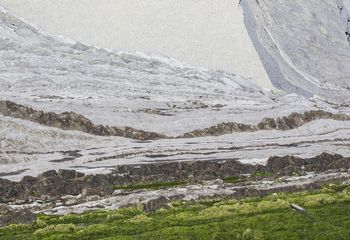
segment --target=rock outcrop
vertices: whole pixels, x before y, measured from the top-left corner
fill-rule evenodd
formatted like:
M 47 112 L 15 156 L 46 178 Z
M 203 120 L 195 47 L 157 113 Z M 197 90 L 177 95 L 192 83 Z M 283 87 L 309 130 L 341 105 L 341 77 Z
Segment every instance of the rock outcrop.
M 272 172 L 278 175 L 284 175 L 299 174 L 303 172 L 323 172 L 328 170 L 337 169 L 349 169 L 350 165 L 350 158 L 344 158 L 343 156 L 336 154 L 333 155 L 331 154 L 324 153 L 320 155 L 312 158 L 306 159 L 296 157 L 292 156 L 276 157 L 272 157 L 268 159 L 265 170 L 268 172 Z
M 339 155 L 333 155 L 324 153 L 315 157 L 306 159 L 290 156 L 269 158 L 266 166 L 260 165 L 248 165 L 241 163 L 234 159 L 222 161 L 215 160 L 209 161 L 175 162 L 134 165 L 125 165 L 117 166 L 115 170 L 109 174 L 87 175 L 71 170 L 48 171 L 36 177 L 25 176 L 20 182 L 14 182 L 0 178 L 0 202 L 4 202 L 15 201 L 19 199 L 27 200 L 39 198 L 44 195 L 50 198 L 54 198 L 66 195 L 76 195 L 80 194 L 105 196 L 113 193 L 113 186 L 117 186 L 144 183 L 181 181 L 194 182 L 207 180 L 224 179 L 228 177 L 238 176 L 248 174 L 259 176 L 256 173 L 279 176 L 297 174 L 301 174 L 304 172 L 324 172 L 329 170 L 346 169 L 350 168 L 350 158 L 345 158 Z
M 64 112 L 59 114 L 52 112 L 47 112 L 36 110 L 32 108 L 26 106 L 20 105 L 10 101 L 0 101 L 0 114 L 14 118 L 18 118 L 31 121 L 47 126 L 59 128 L 65 130 L 75 130 L 83 132 L 100 136 L 117 136 L 130 138 L 140 140 L 146 140 L 164 138 L 166 137 L 164 135 L 152 132 L 148 132 L 136 129 L 129 127 L 112 127 L 101 125 L 97 125 L 93 124 L 90 120 L 83 116 L 79 114 L 72 112 Z
M 162 134 L 153 132 L 148 132 L 130 127 L 116 127 L 93 124 L 89 119 L 79 114 L 72 112 L 66 112 L 58 114 L 53 112 L 47 112 L 41 111 L 9 101 L 0 101 L 0 114 L 7 116 L 32 121 L 47 126 L 59 128 L 65 130 L 74 130 L 100 136 L 117 136 L 140 140 L 150 140 L 166 138 L 171 138 Z M 265 118 L 256 125 L 252 125 L 232 122 L 221 123 L 217 125 L 207 128 L 192 131 L 177 137 L 180 138 L 189 138 L 209 136 L 218 136 L 238 132 L 249 132 L 261 130 L 288 130 L 300 127 L 301 126 L 312 121 L 320 119 L 331 119 L 339 121 L 350 121 L 350 116 L 343 114 L 336 114 L 320 110 L 314 110 L 301 113 L 293 113 L 287 116 L 272 118 Z
M 164 208 L 169 208 L 168 204 L 170 201 L 171 200 L 163 196 L 161 196 L 146 202 L 148 203 L 143 204 L 143 208 L 145 212 L 151 213 L 154 212 L 159 209 Z
M 265 118 L 256 125 L 251 125 L 239 123 L 235 123 L 231 122 L 223 123 L 208 128 L 196 130 L 185 134 L 180 137 L 188 138 L 210 136 L 216 136 L 238 132 L 249 132 L 261 130 L 289 130 L 294 129 L 300 127 L 305 124 L 315 120 L 324 119 L 331 119 L 339 121 L 350 121 L 350 116 L 343 114 L 336 114 L 320 110 L 314 110 L 301 113 L 293 113 L 287 116 L 280 117 L 274 118 Z
M 17 210 L 11 209 L 7 207 L 4 205 L 0 205 L 0 227 L 5 226 L 11 224 L 32 224 L 36 219 L 35 214 L 29 211 L 23 210 Z

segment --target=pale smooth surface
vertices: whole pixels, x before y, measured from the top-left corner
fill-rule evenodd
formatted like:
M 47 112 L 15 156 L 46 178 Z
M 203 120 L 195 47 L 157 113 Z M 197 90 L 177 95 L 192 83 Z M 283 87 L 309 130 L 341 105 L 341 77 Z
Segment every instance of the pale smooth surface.
M 66 36 L 75 40 L 105 48 L 129 51 L 138 51 L 153 54 L 169 56 L 196 66 L 212 69 L 218 69 L 237 74 L 247 78 L 252 78 L 261 86 L 272 89 L 272 85 L 247 33 L 243 20 L 243 12 L 236 2 L 231 0 L 213 1 L 209 0 L 80 0 L 0 0 L 0 4 L 15 13 L 19 16 L 49 33 Z

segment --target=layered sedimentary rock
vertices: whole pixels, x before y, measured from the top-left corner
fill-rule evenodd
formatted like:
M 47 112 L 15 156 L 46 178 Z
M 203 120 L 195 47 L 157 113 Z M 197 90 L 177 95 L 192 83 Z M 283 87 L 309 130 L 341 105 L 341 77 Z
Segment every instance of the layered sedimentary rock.
M 193 131 L 189 133 L 185 133 L 182 137 L 195 137 L 212 136 L 216 136 L 238 132 L 249 132 L 261 130 L 290 130 L 301 126 L 315 120 L 322 119 L 331 119 L 341 121 L 350 121 L 350 116 L 343 114 L 334 114 L 329 112 L 321 111 L 308 111 L 303 113 L 292 113 L 291 115 L 275 118 L 265 118 L 256 125 L 248 125 L 240 123 L 234 123 L 230 122 L 226 123 L 222 123 L 212 127 L 204 129 L 198 130 Z
M 117 136 L 124 137 L 141 140 L 149 140 L 154 139 L 165 138 L 164 135 L 151 132 L 147 132 L 129 127 L 113 127 L 98 125 L 93 124 L 90 120 L 83 116 L 72 112 L 66 112 L 58 114 L 51 112 L 46 113 L 42 111 L 38 111 L 31 108 L 27 107 L 8 101 L 0 101 L 0 112 L 2 115 L 31 121 L 47 126 L 59 128 L 65 130 L 74 130 L 96 135 L 101 136 Z
M 349 63 L 349 48 L 342 18 L 341 6 L 346 7 L 333 1 L 257 1 L 243 0 L 238 8 L 242 7 L 245 15 L 245 26 L 254 44 L 254 50 L 258 53 L 273 84 L 279 90 L 262 88 L 257 84 L 261 79 L 250 79 L 231 73 L 194 67 L 169 58 L 112 51 L 73 41 L 66 41 L 43 32 L 4 9 L 0 10 L 0 194 L 1 201 L 54 198 L 66 195 L 111 195 L 114 186 L 134 183 L 181 180 L 198 181 L 263 173 L 273 174 L 283 181 L 283 175 L 302 175 L 305 185 L 275 186 L 274 190 L 313 188 L 313 184 L 347 178 L 348 174 L 350 150 Z M 232 196 L 245 196 L 246 187 L 236 191 Z M 248 194 L 265 194 L 255 187 Z M 318 172 L 327 175 L 325 179 L 316 175 Z
M 35 110 L 29 107 L 23 106 L 10 101 L 0 101 L 0 114 L 11 117 L 30 121 L 51 127 L 59 128 L 65 130 L 75 130 L 99 136 L 117 136 L 140 140 L 149 140 L 165 138 L 171 138 L 164 135 L 152 132 L 147 132 L 129 127 L 120 127 L 97 125 L 93 124 L 90 120 L 83 116 L 72 112 L 66 112 L 58 114 L 51 112 L 46 113 L 42 111 Z M 309 111 L 302 113 L 292 113 L 291 115 L 275 118 L 265 118 L 259 122 L 256 126 L 232 122 L 222 123 L 212 127 L 200 130 L 196 130 L 177 137 L 178 138 L 188 138 L 210 136 L 218 136 L 238 132 L 249 132 L 261 130 L 288 130 L 297 128 L 312 121 L 323 119 L 330 119 L 340 121 L 350 121 L 350 116 L 343 114 L 336 114 L 319 110 L 317 111 Z
M 119 166 L 110 174 L 87 175 L 71 170 L 48 171 L 41 174 L 37 177 L 25 177 L 19 182 L 14 182 L 0 179 L 0 201 L 4 202 L 36 198 L 40 199 L 44 196 L 51 198 L 61 197 L 67 195 L 77 195 L 86 192 L 91 192 L 87 195 L 109 196 L 113 191 L 113 187 L 133 184 L 180 181 L 195 182 L 236 177 L 247 175 L 262 174 L 280 176 L 289 176 L 299 174 L 303 175 L 308 172 L 319 173 L 334 170 L 347 170 L 350 166 L 350 159 L 339 155 L 331 155 L 325 153 L 309 159 L 304 159 L 292 156 L 274 157 L 269 158 L 266 165 L 259 165 L 253 166 L 240 163 L 234 159 L 222 161 L 203 161 L 160 163 L 136 165 L 125 165 Z

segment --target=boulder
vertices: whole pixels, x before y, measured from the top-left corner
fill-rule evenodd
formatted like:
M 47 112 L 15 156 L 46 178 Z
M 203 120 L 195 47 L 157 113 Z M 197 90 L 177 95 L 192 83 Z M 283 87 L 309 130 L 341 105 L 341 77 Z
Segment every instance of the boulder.
M 150 213 L 157 211 L 158 209 L 165 208 L 169 208 L 168 204 L 170 201 L 171 200 L 163 196 L 161 196 L 146 202 L 148 203 L 143 204 L 143 208 L 145 212 Z
M 36 218 L 34 213 L 24 210 L 14 210 L 9 208 L 5 206 L 0 206 L 0 227 L 6 226 L 12 224 L 31 224 L 36 221 Z

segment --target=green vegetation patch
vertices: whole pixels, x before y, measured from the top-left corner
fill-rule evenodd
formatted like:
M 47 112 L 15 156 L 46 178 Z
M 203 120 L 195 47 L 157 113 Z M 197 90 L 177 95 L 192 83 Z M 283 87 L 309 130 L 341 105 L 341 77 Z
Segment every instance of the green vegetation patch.
M 242 176 L 234 176 L 228 177 L 223 179 L 224 183 L 229 183 L 234 184 L 244 182 L 248 180 L 249 178 L 249 177 L 241 175 Z
M 320 190 L 312 192 L 288 193 L 280 193 L 261 198 L 247 198 L 242 200 L 228 199 L 202 200 L 195 203 L 183 202 L 174 202 L 171 209 L 161 209 L 153 213 L 145 213 L 141 207 L 128 208 L 111 211 L 93 211 L 80 214 L 71 214 L 60 216 L 37 215 L 38 219 L 33 225 L 11 225 L 0 229 L 0 240 L 30 239 L 62 239 L 66 240 L 75 239 L 93 240 L 98 239 L 111 240 L 124 239 L 160 239 L 164 240 L 179 239 L 190 239 L 211 240 L 215 239 L 244 240 L 281 240 L 318 239 L 322 240 L 349 239 L 350 233 L 350 185 L 330 185 Z M 294 212 L 290 207 L 292 203 L 297 204 L 306 209 L 305 213 Z
M 137 184 L 121 186 L 114 186 L 113 189 L 116 190 L 131 190 L 148 189 L 153 189 L 155 190 L 163 188 L 172 187 L 188 184 L 187 183 L 186 181 L 174 181 L 172 182 L 158 182 L 147 184 Z
M 233 184 L 245 182 L 252 180 L 253 180 L 270 177 L 274 177 L 275 175 L 274 173 L 270 172 L 260 172 L 258 171 L 250 175 L 240 175 L 227 177 L 222 180 L 226 183 L 230 183 Z

